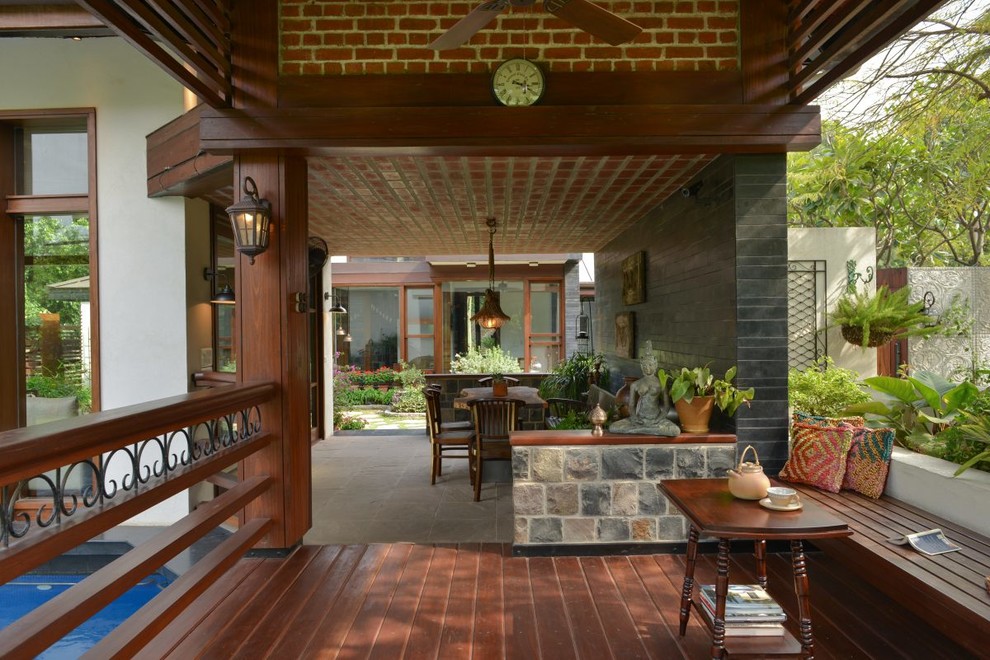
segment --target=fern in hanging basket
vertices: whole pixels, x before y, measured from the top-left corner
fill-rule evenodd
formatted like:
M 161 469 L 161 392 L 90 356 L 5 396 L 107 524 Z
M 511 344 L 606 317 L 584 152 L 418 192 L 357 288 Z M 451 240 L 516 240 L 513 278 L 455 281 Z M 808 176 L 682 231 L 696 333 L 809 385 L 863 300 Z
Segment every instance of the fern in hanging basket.
M 939 324 L 924 312 L 925 305 L 923 301 L 909 303 L 910 289 L 906 287 L 891 292 L 886 286 L 880 286 L 875 294 L 855 292 L 845 294 L 837 302 L 830 316 L 832 323 L 841 327 L 842 336 L 851 344 L 867 347 L 876 347 L 907 336 L 919 336 L 928 337 L 939 332 Z

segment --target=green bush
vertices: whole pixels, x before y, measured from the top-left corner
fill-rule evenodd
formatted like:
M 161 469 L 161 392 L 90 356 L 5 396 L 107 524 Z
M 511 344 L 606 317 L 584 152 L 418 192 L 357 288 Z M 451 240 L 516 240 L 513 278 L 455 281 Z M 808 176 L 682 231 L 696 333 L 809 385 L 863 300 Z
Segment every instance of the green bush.
M 357 416 L 343 415 L 338 430 L 361 430 L 367 425 L 367 421 Z
M 426 384 L 426 380 L 422 371 L 418 368 L 405 362 L 400 362 L 401 369 L 397 374 L 398 381 L 403 389 L 420 389 Z
M 974 461 L 970 467 L 983 471 L 990 472 L 990 455 L 980 456 L 990 450 L 985 430 L 990 428 L 990 389 L 981 392 L 970 402 L 962 412 L 964 423 L 952 425 L 938 432 L 933 440 L 922 447 L 923 453 L 962 465 Z
M 479 349 L 472 349 L 464 355 L 455 354 L 452 360 L 451 367 L 451 373 L 481 374 L 506 373 L 517 373 L 522 371 L 516 358 L 504 351 L 498 346 L 484 346 Z
M 392 399 L 392 410 L 396 412 L 415 413 L 426 413 L 426 399 L 421 389 L 408 388 L 396 391 Z
M 858 384 L 858 374 L 851 370 L 837 367 L 829 356 L 824 356 L 802 371 L 791 369 L 788 375 L 788 391 L 789 403 L 794 410 L 820 416 L 837 417 L 848 406 L 869 401 L 871 397 Z
M 576 410 L 568 410 L 566 414 L 559 420 L 554 430 L 570 430 L 591 429 L 592 425 L 587 419 L 587 415 L 578 413 Z
M 545 398 L 568 398 L 578 400 L 582 399 L 582 395 L 588 390 L 590 382 L 597 379 L 598 387 L 608 390 L 609 374 L 605 357 L 603 353 L 589 354 L 576 353 L 557 365 L 549 375 L 544 378 L 539 387 L 540 397 Z
M 335 405 L 343 408 L 347 408 L 359 405 L 389 405 L 392 401 L 392 397 L 395 390 L 380 390 L 376 388 L 362 388 L 360 389 L 340 389 L 335 392 Z
M 66 366 L 66 372 L 54 376 L 35 374 L 27 377 L 26 384 L 27 391 L 39 397 L 50 398 L 75 397 L 78 402 L 80 414 L 90 412 L 92 400 L 91 387 L 81 385 L 81 377 L 76 368 L 75 372 Z

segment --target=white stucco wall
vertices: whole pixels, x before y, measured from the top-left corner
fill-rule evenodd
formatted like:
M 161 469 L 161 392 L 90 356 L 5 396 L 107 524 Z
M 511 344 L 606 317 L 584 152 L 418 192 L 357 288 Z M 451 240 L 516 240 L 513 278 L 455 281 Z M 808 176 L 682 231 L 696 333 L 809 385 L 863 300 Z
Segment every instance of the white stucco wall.
M 104 410 L 187 392 L 187 376 L 184 200 L 180 198 L 151 199 L 147 198 L 145 136 L 183 112 L 183 89 L 156 65 L 118 38 L 104 38 L 76 41 L 56 39 L 0 39 L 0 105 L 1 109 L 96 108 L 98 241 L 99 256 L 101 395 Z M 182 494 L 144 514 L 140 522 L 155 523 L 186 512 L 186 498 Z
M 826 303 L 828 311 L 845 291 L 847 282 L 847 260 L 856 261 L 856 271 L 865 277 L 868 269 L 876 270 L 876 241 L 874 228 L 852 227 L 848 228 L 794 228 L 788 230 L 788 260 L 826 260 Z M 855 370 L 864 378 L 876 375 L 876 349 L 853 346 L 843 339 L 839 327 L 827 330 L 827 351 L 838 366 Z M 876 292 L 875 275 L 873 280 L 865 286 L 868 291 Z M 858 287 L 862 290 L 864 285 L 859 282 Z

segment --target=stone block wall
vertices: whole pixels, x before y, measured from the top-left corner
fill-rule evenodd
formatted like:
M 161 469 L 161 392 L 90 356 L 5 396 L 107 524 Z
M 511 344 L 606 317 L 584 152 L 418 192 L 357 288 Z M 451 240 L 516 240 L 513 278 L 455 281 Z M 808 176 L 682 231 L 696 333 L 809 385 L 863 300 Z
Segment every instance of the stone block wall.
M 661 494 L 659 483 L 664 479 L 722 477 L 735 463 L 735 443 L 550 446 L 514 446 L 512 464 L 516 546 L 525 546 L 681 542 L 686 539 L 687 525 L 684 518 Z

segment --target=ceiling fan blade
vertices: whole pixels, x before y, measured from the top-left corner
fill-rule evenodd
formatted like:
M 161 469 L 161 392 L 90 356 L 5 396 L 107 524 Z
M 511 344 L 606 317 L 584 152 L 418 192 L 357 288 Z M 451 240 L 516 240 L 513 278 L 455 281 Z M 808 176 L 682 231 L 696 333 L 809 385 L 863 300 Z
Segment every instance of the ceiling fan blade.
M 550 13 L 556 15 L 584 31 L 607 42 L 611 45 L 616 46 L 631 41 L 642 31 L 641 27 L 587 0 L 544 0 L 544 8 Z
M 509 0 L 492 0 L 479 5 L 429 45 L 430 48 L 437 50 L 446 50 L 460 47 L 497 17 L 509 4 Z

